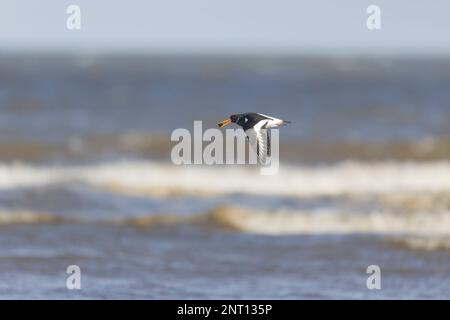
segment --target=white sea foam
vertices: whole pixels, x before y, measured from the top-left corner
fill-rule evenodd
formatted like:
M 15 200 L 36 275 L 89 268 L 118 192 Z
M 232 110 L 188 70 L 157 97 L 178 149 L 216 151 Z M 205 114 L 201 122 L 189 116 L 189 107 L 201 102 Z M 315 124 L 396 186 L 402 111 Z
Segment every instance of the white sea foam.
M 437 235 L 431 236 L 415 236 L 397 237 L 388 241 L 396 246 L 405 247 L 412 250 L 424 250 L 428 251 L 443 250 L 447 251 L 450 250 L 450 236 L 448 235 L 441 236 Z
M 150 162 L 126 161 L 93 165 L 56 167 L 46 166 L 35 166 L 24 164 L 0 164 L 0 189 L 24 187 L 34 187 L 75 181 L 118 192 L 147 195 L 169 195 L 178 194 L 211 195 L 238 193 L 258 195 L 299 196 L 318 196 L 327 195 L 336 196 L 346 194 L 386 194 L 396 192 L 435 192 L 450 191 L 450 162 L 396 162 L 364 163 L 348 162 L 325 166 L 281 166 L 279 173 L 273 176 L 262 176 L 256 168 L 232 167 L 180 166 Z
M 82 217 L 66 217 L 53 213 L 48 213 L 0 209 L 0 224 L 14 224 L 71 223 L 94 223 L 98 222 L 117 225 L 131 225 L 141 227 L 147 227 L 165 225 L 178 225 L 182 224 L 209 225 L 246 233 L 269 235 L 308 235 L 331 234 L 372 234 L 406 236 L 402 238 L 396 238 L 397 243 L 405 243 L 419 246 L 424 245 L 437 246 L 443 238 L 447 243 L 450 238 L 450 211 L 434 212 L 395 213 L 387 211 L 359 212 L 351 213 L 334 209 L 304 210 L 283 210 L 267 211 L 258 209 L 230 206 L 224 207 L 220 206 L 211 210 L 190 215 L 180 215 L 168 213 L 124 218 L 83 219 Z
M 356 213 L 338 212 L 334 210 L 310 211 L 282 211 L 268 212 L 239 208 L 218 208 L 209 213 L 215 222 L 243 232 L 277 235 L 288 234 L 352 234 L 356 233 L 373 234 L 394 234 L 417 235 L 450 236 L 450 212 L 428 213 L 413 213 L 403 214 L 387 212 L 374 212 Z
M 76 219 L 72 218 L 67 218 L 60 216 L 48 213 L 42 212 L 38 212 L 27 210 L 12 210 L 0 209 L 0 225 L 21 224 L 28 224 L 61 223 L 69 223 L 76 222 Z

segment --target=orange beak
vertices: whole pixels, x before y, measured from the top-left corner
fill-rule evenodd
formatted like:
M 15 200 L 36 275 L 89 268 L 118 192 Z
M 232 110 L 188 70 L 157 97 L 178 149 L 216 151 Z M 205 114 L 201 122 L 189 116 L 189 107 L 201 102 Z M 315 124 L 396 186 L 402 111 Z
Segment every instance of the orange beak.
M 225 119 L 222 121 L 218 123 L 219 128 L 225 127 L 226 126 L 230 124 L 231 124 L 231 119 L 227 118 L 228 119 Z

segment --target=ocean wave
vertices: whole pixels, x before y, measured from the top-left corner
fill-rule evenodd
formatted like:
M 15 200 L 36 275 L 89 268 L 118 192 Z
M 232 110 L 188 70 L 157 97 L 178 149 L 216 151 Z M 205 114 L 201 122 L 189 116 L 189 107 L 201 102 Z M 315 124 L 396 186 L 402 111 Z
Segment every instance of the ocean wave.
M 412 250 L 433 251 L 450 251 L 450 236 L 446 235 L 442 236 L 438 235 L 434 235 L 432 236 L 415 236 L 397 237 L 387 240 L 387 243 L 395 247 L 404 248 Z
M 0 210 L 0 225 L 23 224 L 42 224 L 65 223 L 73 223 L 77 221 L 77 219 L 64 217 L 49 213 L 28 211 L 22 210 L 15 210 L 11 211 L 5 210 Z
M 278 173 L 271 176 L 261 176 L 257 167 L 193 166 L 176 166 L 171 164 L 146 161 L 120 161 L 108 163 L 73 166 L 38 166 L 18 163 L 8 164 L 0 164 L 0 189 L 8 189 L 26 187 L 36 187 L 48 185 L 75 182 L 88 184 L 93 187 L 119 193 L 144 196 L 174 196 L 181 195 L 204 196 L 231 194 L 242 194 L 305 197 L 403 193 L 417 192 L 450 192 L 450 163 L 446 161 L 436 162 L 389 162 L 369 163 L 345 162 L 331 165 L 301 166 L 282 165 Z
M 28 211 L 0 211 L 0 224 L 19 224 L 68 223 L 101 223 L 121 226 L 152 227 L 188 224 L 202 226 L 210 226 L 247 233 L 270 235 L 301 235 L 324 234 L 388 234 L 443 237 L 450 237 L 450 211 L 431 213 L 406 213 L 402 214 L 389 212 L 352 213 L 330 209 L 319 209 L 307 211 L 291 210 L 266 211 L 241 207 L 219 206 L 205 212 L 190 215 L 174 214 L 151 214 L 143 216 L 124 218 L 113 218 L 89 219 L 66 217 L 54 214 Z
M 359 233 L 368 234 L 398 234 L 435 235 L 450 235 L 450 212 L 401 214 L 384 212 L 358 213 L 337 212 L 333 210 L 303 211 L 278 211 L 272 212 L 258 211 L 241 208 L 219 207 L 205 214 L 205 220 L 230 229 L 251 233 L 271 235 L 302 234 L 355 234 Z

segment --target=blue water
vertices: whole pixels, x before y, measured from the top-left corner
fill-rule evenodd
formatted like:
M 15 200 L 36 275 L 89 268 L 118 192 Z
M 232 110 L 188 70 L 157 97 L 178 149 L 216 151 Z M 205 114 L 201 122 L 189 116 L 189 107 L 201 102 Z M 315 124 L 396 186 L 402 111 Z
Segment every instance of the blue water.
M 193 216 L 203 215 L 222 206 L 241 206 L 253 211 L 276 212 L 280 210 L 305 212 L 328 211 L 349 214 L 349 218 L 374 212 L 395 212 L 406 219 L 420 209 L 424 215 L 441 210 L 448 213 L 448 190 L 438 190 L 439 206 L 431 189 L 419 193 L 427 202 L 416 204 L 417 194 L 408 194 L 404 206 L 390 208 L 385 198 L 397 194 L 395 190 L 382 195 L 345 193 L 336 196 L 322 195 L 307 197 L 244 194 L 208 195 L 189 193 L 168 197 L 149 194 L 134 195 L 84 184 L 69 176 L 64 183 L 34 184 L 35 175 L 23 184 L 17 182 L 29 173 L 28 166 L 61 167 L 80 164 L 91 165 L 130 159 L 170 164 L 170 133 L 177 128 L 192 128 L 193 120 L 203 120 L 203 128 L 216 127 L 216 122 L 231 114 L 253 110 L 293 121 L 281 134 L 287 160 L 314 165 L 344 160 L 361 161 L 397 160 L 400 168 L 409 161 L 448 161 L 450 152 L 446 144 L 450 136 L 450 60 L 385 58 L 336 59 L 332 58 L 193 57 L 99 56 L 3 56 L 0 61 L 0 166 L 23 165 L 17 176 L 5 175 L 0 194 L 0 299 L 55 299 L 59 298 L 114 299 L 118 298 L 157 299 L 287 299 L 308 298 L 312 299 L 449 298 L 450 252 L 446 246 L 416 248 L 397 241 L 398 234 L 331 233 L 267 235 L 233 229 L 219 223 L 158 223 L 146 225 L 123 223 L 123 219 L 161 215 Z M 382 290 L 368 290 L 366 268 L 374 263 L 382 269 Z M 73 264 L 81 266 L 82 290 L 68 290 L 66 268 Z M 22 212 L 62 217 L 62 221 L 11 219 Z M 414 152 L 421 149 L 428 140 L 426 155 Z

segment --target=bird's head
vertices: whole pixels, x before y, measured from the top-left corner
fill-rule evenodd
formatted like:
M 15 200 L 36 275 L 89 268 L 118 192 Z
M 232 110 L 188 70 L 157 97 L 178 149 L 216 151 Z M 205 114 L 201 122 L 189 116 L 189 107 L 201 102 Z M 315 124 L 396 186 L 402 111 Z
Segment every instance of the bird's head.
M 236 123 L 239 124 L 239 119 L 240 121 L 241 115 L 239 114 L 234 114 L 236 115 L 231 115 L 230 117 L 225 119 L 217 124 L 221 128 L 226 126 L 232 123 Z

